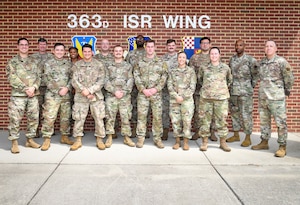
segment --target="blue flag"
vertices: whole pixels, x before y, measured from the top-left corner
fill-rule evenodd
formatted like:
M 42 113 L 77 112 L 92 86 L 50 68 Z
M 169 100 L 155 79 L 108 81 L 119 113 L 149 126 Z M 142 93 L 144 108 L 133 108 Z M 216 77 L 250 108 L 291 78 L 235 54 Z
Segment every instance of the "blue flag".
M 85 44 L 89 44 L 91 45 L 93 49 L 93 53 L 96 54 L 96 44 L 97 38 L 94 36 L 73 36 L 72 39 L 73 46 L 77 48 L 78 50 L 78 52 L 81 58 L 83 58 L 82 50 L 82 46 Z
M 193 54 L 200 53 L 201 51 L 200 45 L 200 41 L 202 37 L 185 36 L 183 37 L 182 38 L 182 43 L 184 52 L 187 54 L 187 58 L 189 59 L 191 58 Z

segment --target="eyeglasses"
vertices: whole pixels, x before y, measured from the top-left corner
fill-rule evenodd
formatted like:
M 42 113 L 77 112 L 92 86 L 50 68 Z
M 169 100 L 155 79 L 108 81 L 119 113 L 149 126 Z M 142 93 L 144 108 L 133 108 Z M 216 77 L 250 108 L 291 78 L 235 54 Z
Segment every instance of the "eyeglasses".
M 202 42 L 201 44 L 207 45 L 211 43 L 208 42 Z

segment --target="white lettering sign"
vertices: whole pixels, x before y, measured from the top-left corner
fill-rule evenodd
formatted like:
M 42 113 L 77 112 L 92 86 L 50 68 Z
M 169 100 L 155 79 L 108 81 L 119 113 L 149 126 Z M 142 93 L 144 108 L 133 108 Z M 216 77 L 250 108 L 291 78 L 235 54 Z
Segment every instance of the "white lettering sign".
M 170 15 L 169 16 L 163 15 L 162 18 L 165 28 L 171 28 L 173 29 L 178 28 L 182 29 L 184 28 L 188 29 L 190 28 L 195 29 L 199 28 L 204 29 L 209 29 L 211 26 L 210 17 L 207 15 L 202 15 L 199 17 L 195 15 L 193 16 L 188 16 L 178 15 L 174 16 Z M 90 16 L 86 14 L 80 15 L 78 18 L 75 14 L 71 14 L 67 17 L 70 22 L 67 24 L 69 28 L 77 28 L 78 26 L 82 28 L 87 28 L 91 26 L 94 28 L 109 28 L 109 21 L 103 21 L 101 15 L 97 14 Z M 123 15 L 123 27 L 126 28 L 136 29 L 137 28 L 152 28 L 151 19 L 152 21 L 152 16 L 148 15 L 143 15 L 139 16 L 135 14 L 130 15 Z
M 197 16 L 193 16 L 192 18 L 189 16 L 184 16 L 180 15 L 179 17 L 178 15 L 174 16 L 176 17 L 163 15 L 164 25 L 165 23 L 165 28 L 176 28 L 179 24 L 179 28 L 190 28 L 190 26 L 195 29 L 196 27 L 197 29 L 197 24 L 201 29 L 205 29 L 210 28 L 210 17 L 206 15 L 203 15 L 198 18 Z
M 85 14 L 84 14 L 79 17 L 79 22 L 77 16 L 74 14 L 70 14 L 68 17 L 68 19 L 72 22 L 70 22 L 67 24 L 69 28 L 77 28 L 79 23 L 79 26 L 82 28 L 88 28 L 91 24 L 93 28 L 99 28 L 103 27 L 104 28 L 108 28 L 109 24 L 108 21 L 101 21 L 101 17 L 99 14 L 95 14 L 91 17 L 92 21 L 90 21 L 90 19 L 89 15 Z
M 139 27 L 139 25 L 141 25 L 141 28 L 145 28 L 145 24 L 147 24 L 147 28 L 152 28 L 152 24 L 151 23 L 152 17 L 149 15 L 141 15 L 141 19 L 138 15 L 131 15 L 127 17 L 127 15 L 124 15 L 123 24 L 124 28 L 129 28 L 127 27 L 134 29 Z M 139 18 L 140 19 L 140 23 L 138 22 Z

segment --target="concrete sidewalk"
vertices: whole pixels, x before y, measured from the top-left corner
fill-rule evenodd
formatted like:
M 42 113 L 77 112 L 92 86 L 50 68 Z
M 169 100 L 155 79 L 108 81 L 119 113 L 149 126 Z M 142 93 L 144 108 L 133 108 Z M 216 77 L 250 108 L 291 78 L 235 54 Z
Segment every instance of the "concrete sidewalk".
M 241 147 L 240 142 L 228 143 L 232 151 L 227 153 L 218 148 L 219 142 L 209 142 L 208 152 L 199 151 L 200 140 L 190 142 L 190 151 L 173 150 L 172 146 L 175 141 L 170 134 L 169 140 L 165 142 L 165 149 L 156 148 L 151 139 L 146 139 L 143 149 L 129 147 L 123 144 L 123 140 L 120 136 L 114 141 L 111 148 L 101 151 L 96 148 L 93 133 L 87 133 L 83 140 L 83 147 L 76 151 L 69 151 L 69 146 L 60 144 L 58 134 L 53 136 L 50 150 L 44 151 L 25 147 L 25 137 L 24 133 L 19 140 L 20 154 L 11 154 L 10 150 L 11 144 L 7 137 L 7 131 L 0 131 L 0 205 L 7 205 L 27 204 L 34 205 L 72 204 L 77 205 L 96 204 L 131 205 L 218 204 L 300 204 L 300 133 L 289 133 L 287 152 L 287 156 L 283 158 L 275 158 L 274 154 L 278 147 L 276 132 L 271 137 L 269 150 L 257 151 Z M 260 142 L 259 133 L 254 133 L 252 137 L 252 145 Z M 42 143 L 44 139 L 38 138 L 37 142 Z

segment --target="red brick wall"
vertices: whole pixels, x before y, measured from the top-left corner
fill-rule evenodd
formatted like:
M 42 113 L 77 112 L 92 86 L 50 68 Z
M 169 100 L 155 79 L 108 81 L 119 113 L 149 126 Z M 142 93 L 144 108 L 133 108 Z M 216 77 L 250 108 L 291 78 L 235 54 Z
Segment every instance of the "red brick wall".
M 189 0 L 165 0 L 141 1 L 133 0 L 121 1 L 117 0 L 105 1 L 73 1 L 46 0 L 42 1 L 34 0 L 13 1 L 9 0 L 1 0 L 0 5 L 0 49 L 0 129 L 6 129 L 8 122 L 7 107 L 10 91 L 5 74 L 6 61 L 17 53 L 16 42 L 19 37 L 26 37 L 31 41 L 30 48 L 32 53 L 37 50 L 36 42 L 39 37 L 46 37 L 51 48 L 55 42 L 61 42 L 71 47 L 71 37 L 75 35 L 95 35 L 98 39 L 98 43 L 101 38 L 108 38 L 112 45 L 120 44 L 127 48 L 127 37 L 139 34 L 148 36 L 157 41 L 158 49 L 158 54 L 164 53 L 166 39 L 173 38 L 179 43 L 182 36 L 207 36 L 211 37 L 213 45 L 221 48 L 223 61 L 227 62 L 234 53 L 234 41 L 242 37 L 247 43 L 246 51 L 258 59 L 262 58 L 264 54 L 264 41 L 270 38 L 276 40 L 279 49 L 278 54 L 285 57 L 293 67 L 296 80 L 291 96 L 287 101 L 289 132 L 300 132 L 299 112 L 300 108 L 299 90 L 300 86 L 299 80 L 300 36 L 299 28 L 300 20 L 300 5 L 298 0 L 283 0 L 279 1 L 267 0 L 255 0 L 251 1 L 241 0 L 211 0 L 207 1 Z M 198 18 L 202 15 L 209 15 L 211 25 L 210 29 L 192 28 L 180 30 L 179 25 L 175 28 L 165 28 L 162 15 L 180 15 L 193 17 L 194 15 Z M 109 28 L 95 28 L 91 26 L 85 29 L 79 27 L 72 29 L 67 26 L 69 14 L 74 14 L 79 18 L 83 13 L 91 16 L 95 14 L 101 15 L 102 19 L 109 22 Z M 146 14 L 152 16 L 152 28 L 123 28 L 123 15 L 130 15 L 135 14 L 139 16 Z M 259 131 L 259 119 L 257 111 L 257 89 L 255 96 L 254 131 Z M 93 128 L 93 121 L 89 118 L 86 128 Z M 21 124 L 24 128 L 25 121 Z

